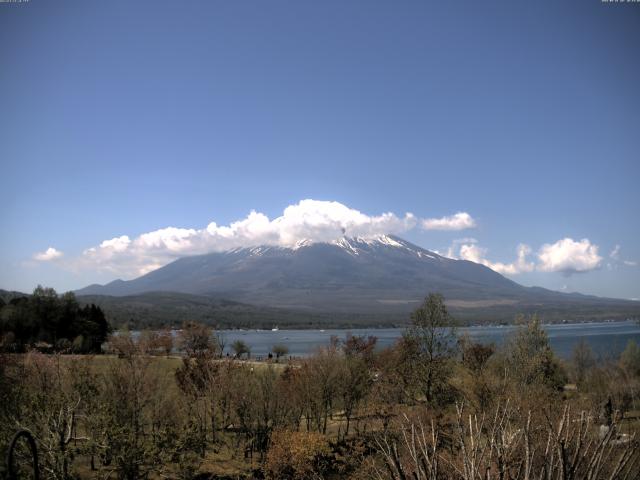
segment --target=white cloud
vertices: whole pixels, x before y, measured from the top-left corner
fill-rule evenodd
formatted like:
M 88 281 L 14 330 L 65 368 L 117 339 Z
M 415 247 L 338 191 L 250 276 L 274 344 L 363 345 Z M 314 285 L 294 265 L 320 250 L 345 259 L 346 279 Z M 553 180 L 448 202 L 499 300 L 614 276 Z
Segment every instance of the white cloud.
M 450 258 L 467 260 L 484 265 L 499 273 L 506 275 L 515 275 L 536 270 L 547 272 L 560 272 L 566 275 L 574 273 L 590 271 L 600 267 L 603 259 L 598 254 L 598 246 L 593 244 L 587 239 L 576 241 L 568 237 L 551 244 L 545 244 L 539 249 L 536 262 L 529 260 L 532 250 L 529 245 L 521 244 L 516 248 L 517 256 L 513 262 L 507 263 L 490 261 L 487 257 L 488 250 L 480 246 L 474 238 L 465 238 L 454 240 L 445 255 Z M 618 246 L 611 252 L 618 255 L 620 250 Z M 628 265 L 634 262 L 623 262 Z
M 552 244 L 544 244 L 537 253 L 537 262 L 528 260 L 532 252 L 531 247 L 525 244 L 519 244 L 516 250 L 517 258 L 511 263 L 495 262 L 487 259 L 488 250 L 480 246 L 474 238 L 454 240 L 448 249 L 446 254 L 449 258 L 469 260 L 486 266 L 501 274 L 510 275 L 515 275 L 536 270 L 547 272 L 560 272 L 567 276 L 576 273 L 587 272 L 599 268 L 602 264 L 602 257 L 598 255 L 599 247 L 586 239 L 576 241 L 570 238 L 564 238 Z M 611 254 L 619 255 L 619 247 L 615 247 Z M 633 266 L 634 262 L 623 261 L 625 264 Z
M 531 248 L 525 244 L 518 245 L 517 250 L 517 259 L 510 263 L 492 262 L 486 258 L 487 249 L 481 247 L 475 243 L 467 243 L 460 245 L 459 258 L 484 265 L 499 273 L 507 275 L 514 275 L 532 271 L 535 267 L 534 263 L 527 260 L 527 256 L 531 254 Z
M 115 252 L 120 252 L 126 250 L 129 244 L 130 244 L 130 240 L 128 236 L 124 235 L 123 236 L 114 238 L 110 240 L 105 240 L 100 244 L 100 248 L 111 248 Z
M 328 241 L 347 236 L 370 237 L 383 234 L 400 234 L 414 228 L 419 220 L 412 214 L 407 212 L 402 218 L 391 212 L 371 216 L 337 202 L 306 199 L 286 208 L 281 216 L 271 220 L 263 213 L 252 211 L 243 219 L 224 225 L 213 222 L 201 229 L 192 229 L 169 227 L 146 233 L 132 239 L 125 235 L 104 241 L 99 245 L 85 250 L 80 258 L 73 262 L 72 268 L 79 269 L 87 268 L 110 272 L 125 277 L 141 275 L 157 268 L 179 257 L 258 245 L 293 246 L 301 240 Z
M 560 272 L 566 275 L 590 271 L 601 267 L 602 257 L 598 255 L 598 246 L 591 243 L 587 238 L 577 241 L 570 238 L 564 238 L 552 244 L 546 244 L 541 247 L 538 253 L 539 262 L 537 266 L 538 270 L 549 272 Z
M 621 248 L 620 245 L 615 245 L 614 249 L 610 252 L 609 257 L 615 260 L 618 260 L 620 257 L 619 253 Z
M 202 229 L 169 227 L 141 234 L 134 238 L 124 235 L 105 240 L 96 246 L 84 250 L 80 256 L 63 262 L 65 267 L 75 270 L 90 270 L 106 272 L 125 278 L 130 278 L 150 272 L 180 257 L 237 248 L 264 245 L 290 247 L 303 240 L 318 242 L 335 240 L 343 236 L 373 237 L 384 234 L 403 234 L 419 225 L 428 229 L 460 229 L 475 226 L 475 222 L 467 212 L 439 219 L 419 219 L 409 212 L 402 216 L 389 212 L 378 215 L 368 215 L 337 202 L 306 199 L 285 208 L 281 216 L 271 219 L 263 213 L 252 211 L 244 218 L 226 225 L 219 225 L 213 221 Z M 469 260 L 486 266 L 502 274 L 514 275 L 535 270 L 566 273 L 583 272 L 599 267 L 602 259 L 598 254 L 598 247 L 585 239 L 579 242 L 566 238 L 555 243 L 543 245 L 538 254 L 538 263 L 528 260 L 533 250 L 526 244 L 517 245 L 516 257 L 511 263 L 495 262 L 487 259 L 488 250 L 480 246 L 475 238 L 467 237 L 454 240 L 444 255 L 448 257 Z M 56 260 L 64 255 L 51 246 L 47 251 L 35 254 L 33 258 L 40 261 Z M 616 246 L 610 255 L 619 255 L 620 247 Z M 625 261 L 625 264 L 635 266 L 635 262 Z
M 461 244 L 459 251 L 459 257 L 451 257 L 454 258 L 458 258 L 470 261 L 477 263 L 483 263 L 485 257 L 487 252 L 487 249 L 481 247 L 474 243 L 472 244 Z
M 461 245 L 466 244 L 474 244 L 478 243 L 478 240 L 472 237 L 464 237 L 466 238 L 454 239 L 444 255 L 449 258 L 456 259 L 457 257 L 456 250 L 459 250 Z M 440 252 L 435 252 L 438 253 Z
M 516 261 L 512 264 L 517 271 L 514 273 L 528 272 L 533 271 L 535 266 L 533 262 L 527 261 L 527 256 L 531 253 L 531 249 L 528 245 L 524 244 L 519 244 L 516 250 L 517 252 L 517 257 Z
M 35 253 L 33 256 L 34 259 L 38 261 L 51 261 L 59 258 L 63 256 L 63 252 L 59 251 L 53 247 L 49 247 L 46 251 L 42 252 Z
M 627 266 L 634 267 L 638 265 L 636 261 L 628 260 L 630 259 L 625 259 L 620 255 L 621 249 L 621 245 L 616 245 L 610 253 L 609 256 L 612 260 L 612 263 L 608 263 L 606 267 L 610 270 L 618 269 L 616 268 L 621 264 Z
M 474 228 L 476 227 L 476 221 L 471 216 L 471 215 L 465 212 L 459 212 L 454 215 L 438 218 L 424 219 L 421 223 L 422 228 L 426 230 L 460 230 Z

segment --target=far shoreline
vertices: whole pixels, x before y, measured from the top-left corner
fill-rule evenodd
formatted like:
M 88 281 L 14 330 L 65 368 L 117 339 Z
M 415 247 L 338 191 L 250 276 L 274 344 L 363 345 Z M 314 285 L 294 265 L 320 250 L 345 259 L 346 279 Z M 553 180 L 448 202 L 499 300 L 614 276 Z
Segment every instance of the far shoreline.
M 408 322 L 404 324 L 366 324 L 355 326 L 322 326 L 318 325 L 308 326 L 288 326 L 276 329 L 277 332 L 292 331 L 339 331 L 366 330 L 406 329 L 410 327 L 412 323 Z M 636 318 L 614 318 L 610 319 L 598 319 L 578 321 L 573 320 L 569 321 L 546 322 L 540 319 L 540 325 L 545 326 L 554 326 L 567 325 L 565 326 L 592 324 L 600 324 L 634 322 L 640 324 L 640 319 Z M 515 327 L 521 324 L 514 320 L 513 322 L 488 323 L 453 323 L 451 326 L 455 328 L 482 328 Z M 270 332 L 275 331 L 268 328 L 240 327 L 229 328 L 227 327 L 218 327 L 205 322 L 203 323 L 217 332 L 223 331 L 234 332 L 248 331 L 255 332 Z M 170 330 L 176 332 L 182 331 L 182 327 L 157 326 L 159 327 L 139 328 L 114 328 L 112 332 L 126 331 L 133 332 Z

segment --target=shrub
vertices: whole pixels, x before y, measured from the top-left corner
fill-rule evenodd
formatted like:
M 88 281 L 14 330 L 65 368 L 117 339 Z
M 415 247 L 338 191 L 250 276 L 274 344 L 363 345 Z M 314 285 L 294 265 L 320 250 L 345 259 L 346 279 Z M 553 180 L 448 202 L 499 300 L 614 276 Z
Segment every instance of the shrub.
M 267 479 L 305 479 L 318 478 L 327 469 L 331 452 L 327 438 L 321 434 L 313 432 L 295 432 L 280 430 L 273 433 L 270 447 L 267 453 L 264 470 Z

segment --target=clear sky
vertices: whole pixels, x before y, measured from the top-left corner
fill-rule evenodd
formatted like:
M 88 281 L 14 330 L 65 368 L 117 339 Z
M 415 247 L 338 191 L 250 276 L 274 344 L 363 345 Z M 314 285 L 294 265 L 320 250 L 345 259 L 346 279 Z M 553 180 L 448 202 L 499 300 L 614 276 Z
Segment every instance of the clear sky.
M 183 255 L 260 241 L 285 244 L 307 236 L 319 238 L 338 227 L 353 233 L 374 234 L 387 230 L 441 254 L 483 262 L 523 284 L 625 298 L 640 298 L 640 3 L 604 3 L 599 0 L 561 1 L 256 1 L 34 1 L 0 4 L 0 288 L 28 291 L 40 282 L 62 291 L 121 277 L 129 278 Z

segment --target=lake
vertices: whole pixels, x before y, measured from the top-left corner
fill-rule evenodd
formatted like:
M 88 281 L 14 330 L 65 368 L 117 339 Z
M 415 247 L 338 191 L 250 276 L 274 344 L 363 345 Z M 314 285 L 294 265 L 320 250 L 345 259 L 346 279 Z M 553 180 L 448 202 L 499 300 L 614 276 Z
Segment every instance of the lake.
M 378 337 L 378 346 L 382 347 L 389 346 L 401 336 L 404 330 L 403 328 L 365 329 L 289 330 L 222 330 L 217 333 L 223 334 L 226 344 L 226 351 L 230 351 L 230 344 L 239 338 L 249 346 L 253 357 L 266 356 L 274 345 L 283 344 L 287 346 L 291 356 L 305 356 L 314 352 L 317 348 L 328 345 L 332 335 L 344 340 L 348 333 L 355 335 L 372 335 Z M 607 358 L 617 357 L 625 348 L 629 340 L 634 340 L 640 344 L 640 325 L 632 320 L 620 322 L 610 322 L 544 325 L 543 327 L 548 334 L 551 346 L 556 354 L 563 358 L 569 358 L 575 345 L 583 338 L 597 355 Z M 458 328 L 459 334 L 467 333 L 475 341 L 500 345 L 516 331 L 517 326 L 475 326 Z

